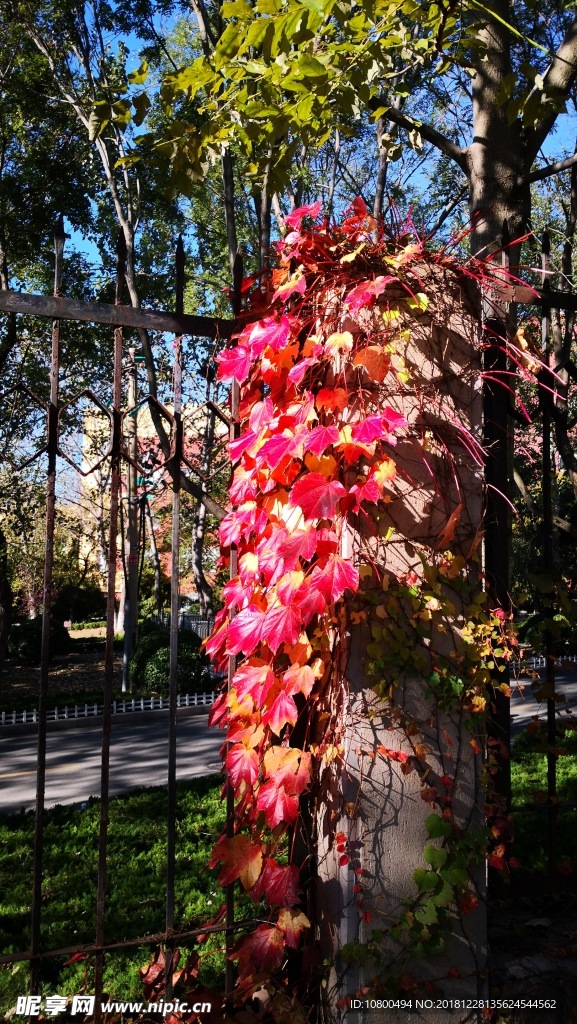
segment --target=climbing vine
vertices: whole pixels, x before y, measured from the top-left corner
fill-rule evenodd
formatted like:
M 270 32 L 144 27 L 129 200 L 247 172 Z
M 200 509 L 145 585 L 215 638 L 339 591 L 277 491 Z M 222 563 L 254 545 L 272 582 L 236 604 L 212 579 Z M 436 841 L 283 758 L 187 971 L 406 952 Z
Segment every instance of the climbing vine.
M 235 833 L 219 838 L 211 858 L 222 885 L 238 882 L 256 903 L 261 924 L 238 940 L 232 954 L 238 969 L 237 990 L 242 1001 L 263 988 L 273 1020 L 306 1017 L 306 991 L 320 968 L 311 921 L 318 918 L 319 847 L 353 878 L 352 901 L 365 935 L 341 949 L 341 959 L 372 964 L 381 990 L 411 989 L 408 959 L 441 950 L 453 916 L 473 912 L 479 898 L 474 866 L 485 852 L 497 869 L 507 871 L 506 822 L 492 797 L 488 829 L 480 811 L 464 820 L 452 806 L 465 744 L 479 768 L 486 743 L 482 721 L 492 699 L 492 672 L 513 651 L 508 611 L 493 607 L 483 587 L 479 555 L 484 501 L 478 481 L 483 460 L 478 421 L 481 337 L 477 304 L 478 286 L 494 286 L 490 269 L 473 263 L 461 268 L 447 252 L 428 253 L 408 226 L 391 240 L 357 200 L 338 227 L 318 222 L 320 202 L 295 210 L 285 219 L 288 232 L 278 244 L 277 268 L 245 283 L 246 305 L 233 344 L 218 357 L 220 379 L 240 385 L 240 435 L 230 443 L 232 509 L 220 526 L 223 565 L 235 551 L 237 572 L 224 589 L 224 604 L 205 649 L 223 671 L 234 657 L 236 667 L 230 686 L 216 699 L 211 722 L 226 730 L 225 767 L 235 798 Z M 394 918 L 381 919 L 363 864 L 363 842 L 356 834 L 364 764 L 377 762 L 414 783 L 431 812 L 425 817 L 422 865 L 413 871 L 414 892 Z M 357 797 L 343 798 L 337 779 L 354 775 L 349 750 L 356 730 Z M 390 730 L 391 742 L 370 745 L 362 715 Z M 527 372 L 518 338 L 509 348 L 521 372 Z M 490 782 L 497 752 L 490 747 L 485 773 Z M 350 669 L 358 649 L 361 668 Z

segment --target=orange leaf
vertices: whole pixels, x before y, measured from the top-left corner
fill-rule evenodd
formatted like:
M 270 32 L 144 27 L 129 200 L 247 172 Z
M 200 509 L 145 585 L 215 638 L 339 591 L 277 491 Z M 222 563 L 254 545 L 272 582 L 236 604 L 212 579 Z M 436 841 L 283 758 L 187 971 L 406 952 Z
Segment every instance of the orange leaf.
M 389 371 L 390 367 L 390 357 L 388 353 L 384 351 L 382 347 L 377 345 L 370 345 L 354 353 L 353 366 L 363 366 L 371 378 L 378 383 L 382 382 Z
M 440 549 L 447 547 L 453 539 L 455 532 L 460 520 L 464 505 L 461 502 L 451 514 L 446 525 L 439 535 L 438 538 L 437 548 Z
M 348 401 L 347 392 L 342 388 L 333 388 L 325 387 L 320 390 L 316 396 L 315 400 L 315 404 L 318 409 L 324 409 L 340 411 L 347 407 Z
M 219 881 L 221 885 L 226 885 L 239 878 L 245 890 L 250 890 L 257 880 L 261 872 L 263 859 L 261 846 L 252 842 L 248 835 L 238 834 L 231 838 L 221 837 L 216 844 L 209 865 L 213 868 L 218 862 L 222 862 L 223 866 L 219 875 Z
M 264 756 L 264 768 L 266 776 L 275 780 L 278 785 L 283 785 L 288 792 L 300 795 L 310 781 L 310 770 L 311 754 L 294 747 L 275 746 L 268 749 Z

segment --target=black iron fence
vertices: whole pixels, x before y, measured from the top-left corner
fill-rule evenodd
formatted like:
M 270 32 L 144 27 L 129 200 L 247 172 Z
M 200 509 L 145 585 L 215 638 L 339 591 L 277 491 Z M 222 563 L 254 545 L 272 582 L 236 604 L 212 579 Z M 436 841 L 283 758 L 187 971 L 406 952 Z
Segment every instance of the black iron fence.
M 170 953 L 176 942 L 212 930 L 175 919 L 177 714 L 177 680 L 179 628 L 191 629 L 203 636 L 209 632 L 209 621 L 180 611 L 179 576 L 181 533 L 181 493 L 183 486 L 218 518 L 224 511 L 207 492 L 210 478 L 190 460 L 183 425 L 182 370 L 184 336 L 228 337 L 233 322 L 183 314 L 184 256 L 179 244 L 175 265 L 175 313 L 136 309 L 123 305 L 124 255 L 122 243 L 118 247 L 115 305 L 76 302 L 62 297 L 64 236 L 61 224 L 56 236 L 54 297 L 47 297 L 0 291 L 0 311 L 53 318 L 50 363 L 50 396 L 45 402 L 24 381 L 15 387 L 10 395 L 35 404 L 46 419 L 46 438 L 14 469 L 20 471 L 36 462 L 45 465 L 45 549 L 42 603 L 42 642 L 37 722 L 36 798 L 32 884 L 31 939 L 29 949 L 0 956 L 0 964 L 30 962 L 30 993 L 38 993 L 42 960 L 83 952 L 95 957 L 95 1019 L 99 1021 L 106 951 L 151 943 L 163 943 L 168 951 L 166 975 L 170 975 Z M 87 945 L 72 942 L 59 949 L 44 948 L 41 931 L 42 911 L 43 845 L 47 731 L 49 717 L 50 635 L 59 459 L 85 477 L 104 466 L 107 491 L 107 601 L 105 666 L 101 699 L 96 706 L 102 717 L 97 885 L 94 940 Z M 114 645 L 117 580 L 123 537 L 133 531 L 137 481 L 150 479 L 152 469 L 162 476 L 169 495 L 171 566 L 170 613 L 160 620 L 170 629 L 170 676 L 168 704 L 167 819 L 165 926 L 163 932 L 107 941 L 105 931 L 106 911 L 110 744 L 113 715 Z M 541 296 L 521 287 L 510 289 L 510 300 L 540 306 L 542 326 L 542 395 L 539 414 L 543 432 L 542 500 L 544 564 L 553 569 L 556 512 L 552 487 L 551 431 L 559 430 L 559 408 L 566 417 L 568 387 L 577 377 L 571 354 L 577 296 L 548 287 L 546 245 Z M 60 436 L 65 407 L 58 396 L 62 371 L 60 333 L 62 320 L 112 326 L 111 398 L 104 401 L 88 388 L 78 395 L 95 405 L 106 427 L 98 458 L 87 465 L 75 465 Z M 487 470 L 489 493 L 487 571 L 502 592 L 508 514 L 493 496 L 500 490 L 507 494 L 509 468 L 511 405 L 507 390 L 494 380 L 486 386 L 486 442 L 490 451 Z M 124 328 L 173 334 L 172 391 L 166 405 L 150 393 L 127 409 L 127 397 L 123 392 L 123 375 L 130 352 L 123 333 Z M 556 793 L 556 664 L 553 635 L 548 633 L 545 652 L 548 752 L 547 799 L 539 813 L 546 813 L 548 825 L 548 859 L 552 871 L 556 860 L 556 830 L 559 808 Z M 141 461 L 130 417 L 136 407 L 146 405 L 155 431 L 149 436 L 146 458 Z M 508 375 L 499 340 L 506 326 L 493 323 L 485 370 Z M 228 888 L 225 923 L 212 927 L 225 932 L 227 947 L 233 942 L 235 928 L 232 889 Z M 238 391 L 233 387 L 231 421 L 213 401 L 206 403 L 229 431 L 235 432 Z M 503 705 L 496 733 L 509 742 L 508 706 Z M 230 786 L 227 797 L 227 833 L 234 830 L 234 808 Z M 134 608 L 126 613 L 125 633 L 130 632 Z M 126 563 L 139 555 L 128 545 Z M 234 550 L 231 557 L 231 575 L 236 574 Z M 516 814 L 535 809 L 515 808 Z
M 230 334 L 232 321 L 183 314 L 184 254 L 180 239 L 175 258 L 175 312 L 137 309 L 124 305 L 125 251 L 122 237 L 117 250 L 115 305 L 77 302 L 63 297 L 64 233 L 61 220 L 55 235 L 55 281 L 53 298 L 0 290 L 0 312 L 53 318 L 49 367 L 50 391 L 46 402 L 23 380 L 3 396 L 5 408 L 21 402 L 32 404 L 46 420 L 46 434 L 35 451 L 30 441 L 23 461 L 16 465 L 7 448 L 5 454 L 16 474 L 35 464 L 45 468 L 44 576 L 42 590 L 42 638 L 38 701 L 33 720 L 37 724 L 36 789 L 30 940 L 29 949 L 0 956 L 0 964 L 30 962 L 30 993 L 37 994 L 40 987 L 40 966 L 43 960 L 83 952 L 95 958 L 94 1020 L 101 1019 L 104 960 L 107 950 L 162 942 L 167 950 L 166 978 L 171 977 L 170 962 L 177 938 L 188 939 L 200 931 L 189 922 L 175 919 L 177 709 L 184 705 L 176 690 L 180 628 L 191 629 L 205 637 L 209 630 L 208 620 L 180 613 L 181 494 L 183 487 L 219 519 L 225 512 L 210 494 L 210 480 L 199 461 L 192 458 L 183 425 L 183 337 L 225 338 Z M 65 948 L 49 949 L 42 942 L 43 897 L 42 893 L 47 724 L 53 713 L 50 704 L 50 655 L 56 510 L 59 499 L 59 468 L 64 464 L 85 479 L 99 471 L 106 484 L 106 638 L 102 697 L 95 707 L 101 718 L 100 807 L 94 940 L 87 945 L 74 943 L 74 922 L 70 922 L 70 942 Z M 112 941 L 106 939 L 110 750 L 113 715 L 114 647 L 118 576 L 123 577 L 126 591 L 124 630 L 129 639 L 138 615 L 131 605 L 130 573 L 139 573 L 139 550 L 133 546 L 138 482 L 148 482 L 154 472 L 171 498 L 164 508 L 170 519 L 170 613 L 165 620 L 170 630 L 169 696 L 160 706 L 167 708 L 168 752 L 166 783 L 168 794 L 164 931 Z M 61 377 L 71 369 L 62 365 L 61 324 L 65 321 L 110 325 L 113 331 L 110 373 L 111 386 L 105 398 L 87 388 L 74 397 L 77 402 L 88 402 L 100 418 L 101 435 L 94 456 L 75 461 L 61 435 L 67 404 L 60 399 Z M 145 332 L 152 330 L 172 334 L 172 388 L 165 405 L 153 393 L 139 398 L 135 395 L 134 349 L 123 337 L 126 327 L 138 331 L 143 345 L 149 345 Z M 135 440 L 135 410 L 146 405 L 154 430 L 149 432 L 144 456 Z M 200 404 L 224 425 L 223 454 L 230 424 L 227 416 L 211 398 Z M 183 701 L 185 706 L 212 703 L 212 694 Z M 235 927 L 230 914 L 224 925 L 214 927 L 226 931 L 229 944 Z

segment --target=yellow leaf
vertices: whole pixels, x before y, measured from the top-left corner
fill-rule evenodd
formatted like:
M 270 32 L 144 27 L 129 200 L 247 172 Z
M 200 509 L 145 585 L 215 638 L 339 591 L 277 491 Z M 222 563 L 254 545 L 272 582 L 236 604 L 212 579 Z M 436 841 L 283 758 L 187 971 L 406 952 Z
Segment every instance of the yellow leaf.
M 353 335 L 348 331 L 343 332 L 337 332 L 333 333 L 326 339 L 325 348 L 334 355 L 351 351 L 353 346 Z
M 367 243 L 363 242 L 351 253 L 346 254 L 340 258 L 340 263 L 343 264 L 353 262 L 357 255 L 358 255 L 362 252 Z
M 377 483 L 381 488 L 385 486 L 386 483 L 395 478 L 396 474 L 396 463 L 391 459 L 386 458 L 379 463 L 377 463 L 373 470 L 373 476 Z

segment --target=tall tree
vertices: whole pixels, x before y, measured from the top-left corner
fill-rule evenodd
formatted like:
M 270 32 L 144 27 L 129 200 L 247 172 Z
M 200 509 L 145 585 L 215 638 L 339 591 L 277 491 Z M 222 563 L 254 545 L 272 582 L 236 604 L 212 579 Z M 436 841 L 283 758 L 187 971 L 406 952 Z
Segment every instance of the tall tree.
M 533 167 L 560 114 L 567 109 L 577 77 L 577 23 L 572 5 L 560 1 L 548 4 L 547 19 L 533 3 L 514 4 L 508 0 L 468 1 L 463 4 L 346 4 L 336 0 L 281 0 L 273 4 L 266 0 L 224 2 L 221 13 L 226 21 L 212 55 L 205 55 L 166 78 L 162 93 L 168 104 L 182 91 L 212 117 L 201 133 L 184 124 L 172 145 L 176 160 L 188 159 L 191 175 L 201 174 L 201 164 L 217 144 L 232 140 L 251 156 L 253 175 L 273 190 L 286 185 L 290 158 L 296 147 L 321 145 L 335 129 L 350 133 L 352 120 L 371 114 L 380 125 L 381 149 L 397 144 L 393 133 L 382 132 L 387 123 L 396 127 L 413 147 L 428 143 L 457 166 L 467 187 L 473 227 L 472 251 L 484 256 L 498 247 L 505 219 L 513 241 L 525 234 L 531 214 L 531 183 L 570 165 L 575 158 L 557 161 L 538 170 Z M 431 90 L 435 95 L 436 121 L 425 120 L 422 112 L 430 109 Z

